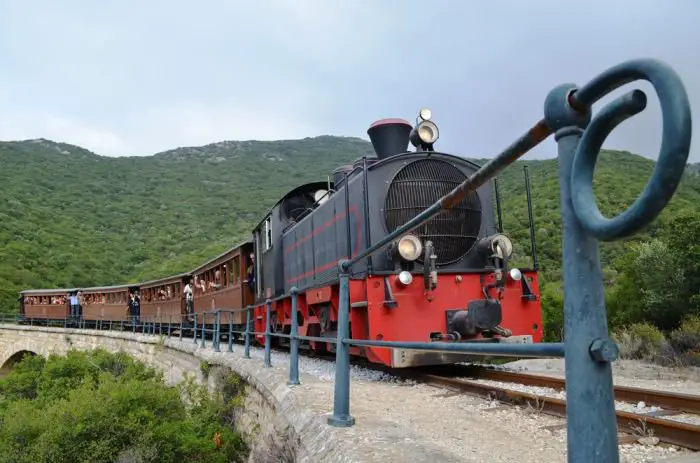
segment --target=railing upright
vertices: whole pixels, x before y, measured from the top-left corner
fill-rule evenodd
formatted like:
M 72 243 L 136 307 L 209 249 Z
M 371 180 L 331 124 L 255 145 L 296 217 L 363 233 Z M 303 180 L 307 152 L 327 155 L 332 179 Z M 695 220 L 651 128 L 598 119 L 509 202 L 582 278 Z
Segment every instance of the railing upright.
M 264 358 L 264 367 L 271 367 L 271 325 L 270 321 L 271 317 L 271 300 L 268 298 L 265 303 L 266 310 L 265 321 L 265 329 Z
M 197 342 L 197 313 L 194 313 L 193 316 L 194 321 L 193 322 L 193 342 L 196 346 Z
M 203 311 L 202 314 L 201 335 L 201 342 L 200 347 L 205 349 L 206 345 L 205 339 L 206 333 L 205 334 L 206 325 L 206 318 L 207 314 L 206 311 Z
M 228 325 L 228 336 L 227 340 L 228 342 L 228 352 L 233 352 L 233 318 L 234 320 L 233 314 L 237 312 L 229 312 Z
M 298 318 L 297 314 L 298 310 L 298 290 L 296 287 L 292 287 L 290 291 L 291 299 L 291 308 L 290 315 L 291 319 L 290 342 L 290 361 L 288 385 L 299 385 L 298 356 L 299 345 L 298 332 Z
M 220 314 L 220 310 L 216 310 L 215 315 L 214 341 L 213 343 L 214 345 L 214 352 L 220 352 L 220 321 L 221 323 Z
M 347 343 L 349 336 L 349 311 L 350 307 L 349 294 L 349 280 L 351 263 L 346 260 L 339 262 L 339 293 L 338 328 L 336 348 L 335 382 L 333 415 L 327 419 L 329 424 L 338 427 L 348 427 L 354 425 L 355 420 L 350 414 L 350 370 L 349 347 Z
M 246 309 L 246 324 L 244 346 L 244 358 L 249 359 L 251 358 L 250 353 L 251 337 L 250 332 L 251 318 L 251 307 L 249 304 Z

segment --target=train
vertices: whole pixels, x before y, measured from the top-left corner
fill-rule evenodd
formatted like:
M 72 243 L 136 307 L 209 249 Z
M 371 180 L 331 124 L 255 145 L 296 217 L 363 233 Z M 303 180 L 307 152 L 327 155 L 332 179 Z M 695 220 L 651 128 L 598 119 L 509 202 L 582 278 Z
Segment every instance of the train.
M 221 333 L 246 330 L 247 313 L 235 310 L 251 306 L 254 332 L 266 330 L 266 303 L 271 304 L 270 328 L 273 333 L 291 333 L 291 293 L 297 297 L 298 334 L 315 338 L 301 343 L 301 347 L 320 354 L 334 352 L 339 308 L 339 261 L 352 258 L 422 212 L 477 171 L 481 166 L 461 156 L 434 150 L 440 133 L 429 109 L 421 109 L 414 125 L 398 118 L 377 120 L 366 130 L 375 154 L 336 168 L 326 180 L 299 185 L 280 198 L 253 229 L 249 239 L 188 272 L 153 281 L 110 287 L 26 290 L 19 293 L 21 320 L 70 320 L 69 296 L 80 295 L 82 319 L 94 323 L 117 322 L 125 326 L 139 321 L 126 308 L 132 294 L 140 295 L 138 318 L 189 330 L 194 323 L 209 325 L 215 322 L 205 314 L 220 310 Z M 509 265 L 515 246 L 503 231 L 495 184 L 488 182 L 448 210 L 354 264 L 349 281 L 351 339 L 392 341 L 495 342 L 541 343 L 543 332 L 537 266 L 522 269 Z M 375 347 L 350 347 L 350 355 L 392 368 L 447 364 L 463 361 L 465 354 Z M 194 290 L 193 314 L 189 314 L 184 289 L 189 283 Z M 288 348 L 289 338 L 273 337 L 275 345 Z M 256 335 L 255 342 L 264 344 L 264 336 Z

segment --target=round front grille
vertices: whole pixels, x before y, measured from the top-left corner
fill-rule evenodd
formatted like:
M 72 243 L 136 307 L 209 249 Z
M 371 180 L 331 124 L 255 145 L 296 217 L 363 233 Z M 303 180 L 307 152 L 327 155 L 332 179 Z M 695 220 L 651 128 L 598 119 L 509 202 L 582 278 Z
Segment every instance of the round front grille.
M 385 216 L 388 229 L 391 233 L 430 206 L 465 180 L 466 176 L 458 168 L 447 162 L 435 159 L 422 159 L 409 163 L 396 174 L 389 187 L 385 207 Z M 412 233 L 420 237 L 423 242 L 429 240 L 433 242 L 438 265 L 446 265 L 456 262 L 466 255 L 477 241 L 481 223 L 481 204 L 478 194 L 474 191 L 453 208 L 438 215 L 416 229 Z M 422 263 L 423 256 L 417 260 Z

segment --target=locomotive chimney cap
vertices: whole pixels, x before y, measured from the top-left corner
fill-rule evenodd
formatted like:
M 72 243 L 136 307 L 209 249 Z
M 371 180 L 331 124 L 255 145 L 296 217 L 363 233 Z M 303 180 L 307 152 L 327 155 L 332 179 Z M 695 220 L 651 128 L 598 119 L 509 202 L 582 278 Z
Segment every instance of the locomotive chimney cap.
M 412 127 L 410 123 L 407 121 L 403 119 L 399 118 L 386 118 L 375 121 L 371 124 L 369 128 L 370 129 L 378 126 L 390 124 L 400 124 L 407 125 L 410 127 Z
M 408 121 L 398 118 L 386 118 L 374 122 L 370 126 L 367 132 L 374 148 L 376 154 L 379 159 L 387 158 L 407 151 L 412 126 Z

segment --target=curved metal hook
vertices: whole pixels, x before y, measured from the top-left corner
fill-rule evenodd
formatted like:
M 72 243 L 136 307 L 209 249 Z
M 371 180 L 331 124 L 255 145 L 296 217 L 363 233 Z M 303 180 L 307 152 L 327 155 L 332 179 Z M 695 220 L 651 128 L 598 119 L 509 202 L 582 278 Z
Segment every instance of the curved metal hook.
M 674 70 L 662 62 L 644 59 L 630 61 L 611 68 L 571 95 L 569 102 L 574 109 L 587 108 L 610 92 L 623 85 L 641 79 L 649 81 L 654 87 L 660 101 L 663 125 L 661 150 L 651 177 L 641 194 L 629 208 L 612 219 L 605 218 L 597 206 L 593 190 L 593 172 L 602 144 L 615 127 L 628 118 L 645 110 L 647 99 L 643 91 L 635 90 L 624 95 L 603 108 L 594 118 L 583 134 L 575 154 L 571 174 L 572 201 L 576 216 L 584 229 L 601 240 L 612 240 L 631 235 L 654 220 L 667 204 L 677 189 L 685 169 L 691 143 L 692 127 L 690 105 L 683 83 Z

